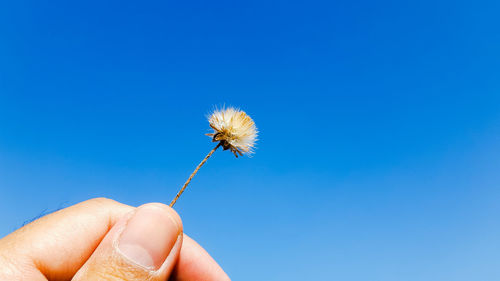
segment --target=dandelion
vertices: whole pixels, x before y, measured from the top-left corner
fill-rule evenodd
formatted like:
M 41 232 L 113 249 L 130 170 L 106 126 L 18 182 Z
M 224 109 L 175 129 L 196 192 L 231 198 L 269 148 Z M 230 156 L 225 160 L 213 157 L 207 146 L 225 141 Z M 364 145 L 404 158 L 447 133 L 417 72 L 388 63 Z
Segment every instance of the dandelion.
M 254 122 L 244 111 L 232 107 L 216 110 L 208 117 L 209 125 L 215 132 L 206 135 L 212 137 L 212 142 L 217 142 L 217 144 L 199 164 L 182 187 L 170 204 L 170 208 L 175 204 L 177 200 L 184 191 L 194 176 L 198 171 L 218 148 L 222 146 L 224 150 L 229 150 L 234 154 L 236 158 L 245 154 L 250 155 L 254 152 L 255 144 L 258 132 Z

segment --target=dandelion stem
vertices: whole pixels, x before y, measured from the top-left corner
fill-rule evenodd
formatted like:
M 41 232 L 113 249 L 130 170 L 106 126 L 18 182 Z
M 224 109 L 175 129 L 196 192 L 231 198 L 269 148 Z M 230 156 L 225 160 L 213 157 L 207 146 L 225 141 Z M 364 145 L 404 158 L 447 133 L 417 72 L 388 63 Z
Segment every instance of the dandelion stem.
M 184 191 L 185 190 L 187 186 L 198 171 L 205 163 L 217 149 L 221 146 L 221 142 L 219 142 L 206 156 L 199 164 L 193 172 L 188 179 L 184 184 L 170 204 L 170 207 L 174 207 L 173 206 Z

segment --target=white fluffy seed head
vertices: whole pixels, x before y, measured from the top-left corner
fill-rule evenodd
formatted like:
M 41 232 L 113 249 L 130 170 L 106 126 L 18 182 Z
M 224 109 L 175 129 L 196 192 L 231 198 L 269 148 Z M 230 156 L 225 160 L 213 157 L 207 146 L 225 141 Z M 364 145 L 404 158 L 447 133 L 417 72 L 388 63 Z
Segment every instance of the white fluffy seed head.
M 255 142 L 257 139 L 258 131 L 253 120 L 243 111 L 232 107 L 224 108 L 216 110 L 208 117 L 210 126 L 214 131 L 213 133 L 208 135 L 213 137 L 213 142 L 220 142 L 224 149 L 230 149 L 236 156 L 246 154 L 252 154 L 255 146 Z

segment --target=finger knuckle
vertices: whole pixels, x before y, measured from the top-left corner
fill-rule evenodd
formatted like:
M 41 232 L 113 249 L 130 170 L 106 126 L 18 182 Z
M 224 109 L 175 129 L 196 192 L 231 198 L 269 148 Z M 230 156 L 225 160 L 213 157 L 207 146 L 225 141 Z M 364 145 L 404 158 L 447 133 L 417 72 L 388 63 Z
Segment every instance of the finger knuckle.
M 84 202 L 84 204 L 95 206 L 108 206 L 120 204 L 116 201 L 105 197 L 98 197 L 96 198 L 90 199 Z
M 114 281 L 122 281 L 145 280 L 157 280 L 156 274 L 147 270 L 138 267 L 118 258 L 112 260 L 112 262 L 106 266 L 103 267 L 101 263 L 97 264 L 92 264 L 89 269 L 85 273 L 80 280 L 91 280 Z

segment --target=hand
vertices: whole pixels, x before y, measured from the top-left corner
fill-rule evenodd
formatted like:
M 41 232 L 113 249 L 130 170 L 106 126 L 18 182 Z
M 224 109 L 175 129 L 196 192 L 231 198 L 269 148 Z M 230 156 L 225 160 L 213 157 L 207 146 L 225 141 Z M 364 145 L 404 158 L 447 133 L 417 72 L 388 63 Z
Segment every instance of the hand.
M 92 280 L 120 280 L 125 281 L 148 280 L 152 281 L 165 280 L 208 280 L 229 280 L 226 274 L 208 254 L 193 240 L 183 234 L 181 219 L 175 211 L 166 205 L 155 203 L 146 204 L 137 208 L 125 205 L 109 199 L 98 198 L 83 202 L 43 217 L 23 227 L 0 240 L 0 280 L 73 280 L 77 281 Z

